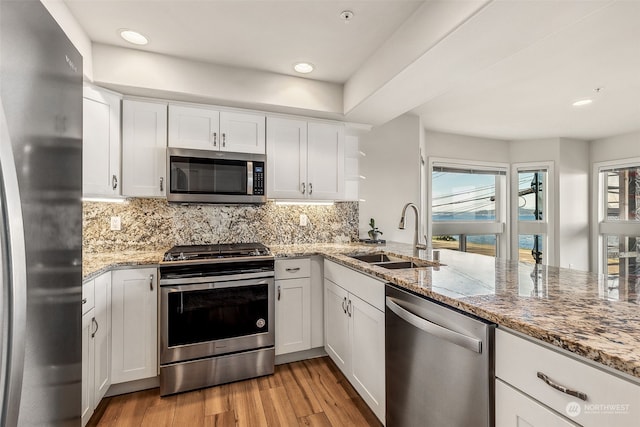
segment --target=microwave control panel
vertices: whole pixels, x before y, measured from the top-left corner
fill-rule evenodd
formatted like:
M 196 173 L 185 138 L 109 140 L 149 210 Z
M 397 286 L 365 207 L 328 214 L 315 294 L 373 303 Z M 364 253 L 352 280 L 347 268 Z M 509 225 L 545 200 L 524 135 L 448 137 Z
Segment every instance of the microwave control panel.
M 264 162 L 254 162 L 253 175 L 253 195 L 264 195 Z

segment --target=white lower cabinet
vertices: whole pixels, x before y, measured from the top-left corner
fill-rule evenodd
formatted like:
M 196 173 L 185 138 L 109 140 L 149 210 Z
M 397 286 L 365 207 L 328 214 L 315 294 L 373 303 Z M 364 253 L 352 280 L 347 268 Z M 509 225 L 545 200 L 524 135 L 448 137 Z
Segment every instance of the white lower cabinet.
M 325 261 L 324 279 L 325 293 L 325 350 L 379 419 L 384 423 L 385 417 L 385 315 L 379 301 L 384 301 L 384 283 L 370 277 L 329 261 Z
M 498 379 L 495 384 L 495 427 L 575 427 L 576 425 L 543 405 Z
M 524 338 L 498 328 L 495 335 L 496 415 L 496 427 L 519 426 L 553 426 L 580 425 L 586 427 L 638 427 L 640 418 L 640 384 L 622 378 L 606 371 L 587 361 L 579 360 L 569 353 L 529 338 Z
M 311 349 L 311 291 L 310 262 L 309 258 L 276 260 L 275 273 L 276 299 L 275 322 L 275 353 L 278 355 Z
M 112 273 L 112 305 L 111 382 L 115 384 L 154 377 L 158 375 L 158 352 L 157 309 L 158 305 L 157 268 L 136 268 L 138 269 L 117 270 Z
M 111 338 L 110 310 L 111 300 L 111 272 L 102 275 L 93 280 L 83 284 L 82 348 L 82 395 L 81 402 L 82 426 L 86 424 L 111 384 L 110 366 L 111 350 L 110 346 Z

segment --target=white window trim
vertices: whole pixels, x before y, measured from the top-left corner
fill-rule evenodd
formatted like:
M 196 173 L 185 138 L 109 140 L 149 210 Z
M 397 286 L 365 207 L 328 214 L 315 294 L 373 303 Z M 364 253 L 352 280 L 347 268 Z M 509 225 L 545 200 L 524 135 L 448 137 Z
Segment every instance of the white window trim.
M 511 213 L 508 207 L 510 203 L 508 199 L 510 192 L 511 183 L 509 178 L 511 167 L 509 163 L 476 161 L 435 157 L 428 157 L 428 169 L 427 174 L 428 180 L 425 219 L 427 226 L 427 245 L 431 244 L 433 235 L 432 206 L 432 179 L 434 166 L 458 169 L 470 169 L 492 171 L 504 171 L 506 175 L 502 188 L 496 186 L 496 199 L 501 201 L 500 206 L 496 206 L 496 222 L 473 222 L 439 223 L 438 227 L 442 230 L 450 230 L 449 226 L 456 227 L 457 233 L 442 233 L 446 234 L 460 234 L 460 229 L 469 234 L 498 234 L 496 252 L 496 258 L 508 258 L 510 253 L 510 226 L 509 228 Z M 507 197 L 501 197 L 501 193 L 507 195 Z
M 597 273 L 602 274 L 606 274 L 607 272 L 604 266 L 604 257 L 605 255 L 603 234 L 634 235 L 638 234 L 638 226 L 637 222 L 623 221 L 616 221 L 612 222 L 606 221 L 606 215 L 602 189 L 603 183 L 600 173 L 609 169 L 619 168 L 640 167 L 640 157 L 634 157 L 601 162 L 594 162 L 592 170 L 592 217 L 591 225 L 592 243 L 591 258 L 592 266 L 597 266 Z
M 516 163 L 512 164 L 511 185 L 512 190 L 511 207 L 511 216 L 514 220 L 512 224 L 511 259 L 515 260 L 519 260 L 519 235 L 524 234 L 544 234 L 545 236 L 543 243 L 543 258 L 542 263 L 549 265 L 558 265 L 556 253 L 555 227 L 555 170 L 553 161 L 548 161 L 544 162 L 536 162 Z M 518 221 L 518 213 L 519 171 L 546 170 L 547 174 L 546 190 L 544 195 L 545 199 L 545 210 L 542 221 Z

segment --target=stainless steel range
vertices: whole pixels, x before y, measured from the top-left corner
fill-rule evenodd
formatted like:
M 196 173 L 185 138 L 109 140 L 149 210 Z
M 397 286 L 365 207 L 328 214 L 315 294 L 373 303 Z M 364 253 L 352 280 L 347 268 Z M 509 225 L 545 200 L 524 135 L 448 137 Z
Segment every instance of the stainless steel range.
M 161 396 L 269 374 L 274 373 L 274 258 L 267 247 L 258 243 L 245 243 L 202 246 L 177 246 L 166 252 L 160 267 L 160 390 Z

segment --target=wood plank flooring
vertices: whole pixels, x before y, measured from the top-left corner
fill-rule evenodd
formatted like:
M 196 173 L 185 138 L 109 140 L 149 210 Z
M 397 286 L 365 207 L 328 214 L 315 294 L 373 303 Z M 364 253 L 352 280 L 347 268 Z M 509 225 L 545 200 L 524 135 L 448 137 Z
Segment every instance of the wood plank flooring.
M 89 427 L 134 427 L 143 426 L 158 427 L 197 426 L 218 427 L 276 427 L 382 426 L 379 421 L 331 360 L 325 357 L 276 366 L 273 375 L 160 398 L 158 388 L 104 399 L 89 422 Z

